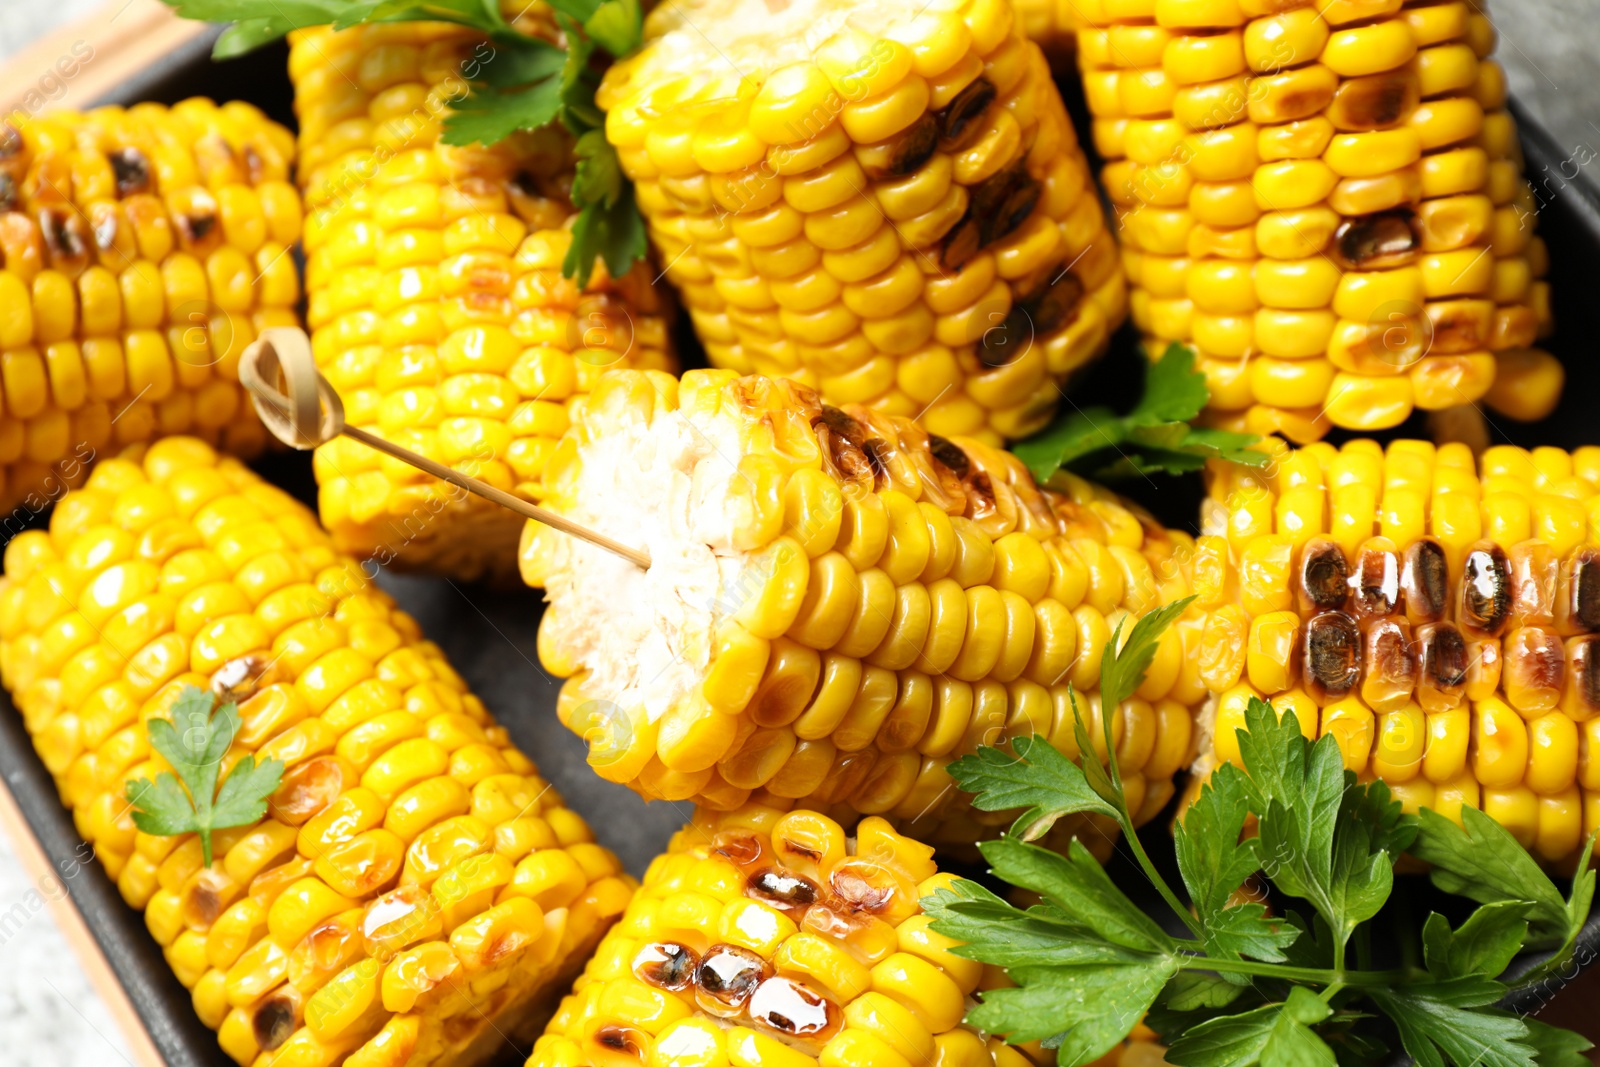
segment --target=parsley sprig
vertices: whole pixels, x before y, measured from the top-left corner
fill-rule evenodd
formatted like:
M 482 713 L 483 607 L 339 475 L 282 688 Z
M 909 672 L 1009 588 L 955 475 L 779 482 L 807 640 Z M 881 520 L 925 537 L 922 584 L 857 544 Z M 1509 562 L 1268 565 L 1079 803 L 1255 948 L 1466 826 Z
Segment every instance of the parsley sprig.
M 996 878 L 1038 896 L 1039 903 L 1021 909 L 975 882 L 960 880 L 922 901 L 937 931 L 966 943 L 956 953 L 1006 970 L 1015 987 L 989 990 L 968 1014 L 969 1024 L 1015 1043 L 1041 1041 L 1064 1067 L 1088 1063 L 1112 1049 L 1144 1018 L 1169 1044 L 1168 1060 L 1183 1067 L 1356 1067 L 1388 1056 L 1387 1035 L 1394 1034 L 1420 1067 L 1583 1067 L 1586 1039 L 1496 1008 L 1509 987 L 1499 978 L 1523 949 L 1552 948 L 1553 956 L 1519 981 L 1535 981 L 1565 967 L 1591 904 L 1596 876 L 1586 868 L 1593 837 L 1566 898 L 1506 830 L 1473 808 L 1463 809 L 1463 827 L 1430 812 L 1406 817 L 1383 783 L 1358 784 L 1331 735 L 1310 743 L 1292 716 L 1252 699 L 1239 738 L 1243 767 L 1219 765 L 1175 830 L 1176 859 L 1188 903 L 1168 883 L 1139 842 L 1124 795 L 1109 715 L 1102 715 L 1107 762 L 1072 763 L 1041 738 L 1018 738 L 1010 751 L 987 747 L 950 765 L 951 773 L 981 811 L 1023 810 L 1005 836 L 978 846 Z M 1370 923 L 1390 898 L 1396 860 L 1407 851 L 1429 862 L 1438 888 L 1479 901 L 1479 909 L 1453 930 L 1443 915 L 1430 914 L 1422 931 L 1419 964 L 1392 969 L 1366 967 Z M 1064 815 L 1089 812 L 1118 821 L 1140 867 L 1188 933 L 1174 937 L 1134 903 L 1075 839 L 1064 856 L 1033 843 Z M 1114 708 L 1140 686 L 1163 630 L 1187 607 L 1185 600 L 1140 619 L 1119 651 L 1120 625 L 1101 664 L 1103 705 Z M 1241 889 L 1257 874 L 1272 883 L 1276 900 L 1292 901 L 1279 918 Z M 1081 711 L 1075 729 L 1079 752 L 1094 752 Z
M 1105 480 L 1161 472 L 1179 474 L 1201 469 L 1209 458 L 1223 458 L 1253 466 L 1265 465 L 1269 457 L 1250 448 L 1259 439 L 1254 436 L 1190 425 L 1210 399 L 1204 375 L 1195 370 L 1195 350 L 1174 342 L 1161 358 L 1148 365 L 1143 394 L 1126 416 L 1100 406 L 1067 411 L 1043 431 L 1014 445 L 1012 450 L 1043 484 L 1062 467 L 1087 477 Z
M 577 138 L 577 167 L 570 195 L 578 213 L 562 273 L 586 286 L 598 257 L 613 277 L 620 277 L 647 251 L 644 225 L 614 149 L 604 140 L 604 116 L 593 101 L 599 79 L 592 61 L 596 45 L 617 58 L 631 53 L 641 42 L 643 20 L 640 0 L 548 0 L 566 40 L 565 49 L 518 31 L 502 17 L 498 0 L 165 0 L 186 18 L 231 23 L 215 44 L 213 57 L 228 58 L 246 53 L 301 27 L 329 25 L 342 30 L 366 22 L 442 21 L 469 27 L 486 35 L 490 48 L 465 61 L 461 74 L 472 90 L 452 103 L 442 134 L 444 144 L 494 144 L 521 130 L 535 130 L 558 121 Z
M 279 785 L 285 764 L 272 758 L 257 764 L 252 754 L 241 758 L 217 787 L 223 760 L 241 726 L 237 706 L 230 702 L 217 707 L 210 691 L 185 685 L 171 707 L 171 721 L 154 717 L 146 723 L 150 743 L 172 766 L 177 776 L 164 771 L 153 781 L 143 778 L 126 782 L 124 792 L 137 828 L 155 836 L 172 836 L 193 832 L 199 834 L 205 865 L 212 863 L 212 831 L 253 824 L 266 816 L 267 800 Z

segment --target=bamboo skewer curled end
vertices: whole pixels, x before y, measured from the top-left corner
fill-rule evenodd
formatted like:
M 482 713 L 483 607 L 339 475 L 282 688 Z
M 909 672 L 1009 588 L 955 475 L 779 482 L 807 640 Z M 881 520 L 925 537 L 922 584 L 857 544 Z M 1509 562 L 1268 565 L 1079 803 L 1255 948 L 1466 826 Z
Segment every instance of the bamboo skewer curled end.
M 239 382 L 249 391 L 254 406 L 264 425 L 277 439 L 297 450 L 309 450 L 342 434 L 519 514 L 605 549 L 647 570 L 651 564 L 650 556 L 552 512 L 357 427 L 345 425 L 343 401 L 317 369 L 308 336 L 298 328 L 276 327 L 265 330 L 242 354 L 239 367 Z

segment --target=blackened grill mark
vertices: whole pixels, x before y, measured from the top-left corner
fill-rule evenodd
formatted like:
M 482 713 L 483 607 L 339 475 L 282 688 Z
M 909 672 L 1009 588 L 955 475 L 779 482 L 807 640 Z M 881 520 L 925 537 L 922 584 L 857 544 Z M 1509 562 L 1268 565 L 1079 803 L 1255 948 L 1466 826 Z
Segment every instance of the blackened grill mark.
M 1453 625 L 1446 622 L 1423 627 L 1419 634 L 1419 642 L 1422 648 L 1422 680 L 1437 689 L 1446 691 L 1458 688 L 1465 682 L 1469 665 L 1466 641 L 1460 631 Z
M 0 172 L 0 212 L 7 212 L 15 210 L 18 204 L 17 186 L 14 178 L 8 173 Z
M 1415 622 L 1433 622 L 1443 617 L 1448 603 L 1448 564 L 1442 546 L 1430 539 L 1421 539 L 1407 549 L 1402 570 L 1402 584 L 1408 616 Z
M 38 224 L 46 247 L 54 265 L 70 267 L 78 265 L 86 265 L 91 247 L 91 239 L 81 218 L 73 212 L 54 208 L 42 208 L 38 215 Z
M 252 1027 L 257 1044 L 265 1051 L 271 1051 L 281 1046 L 295 1031 L 295 1014 L 293 1006 L 286 997 L 271 997 L 258 1006 L 252 1019 Z
M 113 173 L 115 189 L 118 198 L 153 192 L 149 159 L 137 148 L 127 147 L 108 153 L 108 159 Z
M 633 965 L 634 973 L 642 980 L 657 987 L 673 991 L 683 990 L 691 984 L 700 962 L 700 956 L 687 946 L 677 942 L 655 942 L 647 945 L 636 954 Z
M 1503 630 L 1510 611 L 1510 584 L 1509 563 L 1505 553 L 1497 544 L 1471 551 L 1465 562 L 1462 582 L 1459 620 L 1463 626 L 1486 636 L 1495 637 Z
M 1344 220 L 1335 232 L 1334 248 L 1343 266 L 1357 269 L 1379 267 L 1398 266 L 1410 260 L 1420 244 L 1414 214 L 1408 207 Z
M 1333 611 L 1342 607 L 1349 594 L 1350 568 L 1343 551 L 1336 542 L 1326 539 L 1315 539 L 1307 543 L 1303 551 L 1300 572 L 1300 583 L 1305 599 L 1313 608 L 1323 611 Z
M 1313 618 L 1306 626 L 1304 642 L 1304 672 L 1311 687 L 1321 703 L 1340 699 L 1355 688 L 1361 678 L 1361 635 L 1355 620 L 1339 611 L 1328 611 Z
M 817 884 L 804 876 L 776 867 L 768 867 L 747 878 L 746 894 L 761 900 L 781 910 L 803 907 L 815 903 L 820 894 Z
M 1600 631 L 1600 552 L 1587 547 L 1580 550 L 1572 560 L 1571 597 L 1572 621 L 1588 632 Z
M 899 135 L 892 149 L 883 177 L 904 177 L 916 172 L 931 158 L 937 147 L 940 131 L 939 123 L 931 114 L 925 113 L 910 127 Z
M 979 77 L 958 93 L 938 114 L 941 135 L 946 142 L 957 143 L 965 136 L 972 122 L 982 114 L 998 95 L 995 86 L 985 78 Z
M 929 434 L 930 451 L 934 459 L 941 463 L 959 478 L 964 479 L 970 471 L 971 466 L 969 458 L 961 448 L 946 438 L 937 435 Z
M 883 454 L 889 450 L 889 446 L 879 438 L 870 438 L 860 446 L 874 475 L 875 479 L 880 481 L 888 476 L 888 466 Z

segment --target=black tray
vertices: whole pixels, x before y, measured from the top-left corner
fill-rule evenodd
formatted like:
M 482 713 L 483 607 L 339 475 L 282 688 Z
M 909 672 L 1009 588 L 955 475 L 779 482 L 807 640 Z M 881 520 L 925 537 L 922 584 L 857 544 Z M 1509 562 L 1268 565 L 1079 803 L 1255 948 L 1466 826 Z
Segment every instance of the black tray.
M 637 876 L 689 815 L 688 805 L 646 804 L 625 787 L 605 783 L 586 768 L 583 743 L 559 725 L 553 712 L 558 684 L 539 667 L 535 650 L 542 598 L 531 590 L 493 590 L 444 580 L 384 574 L 379 581 L 442 647 L 456 668 L 571 805 L 588 819 L 600 841 L 614 850 Z M 168 1067 L 230 1067 L 231 1062 L 192 1011 L 190 997 L 173 976 L 139 914 L 127 906 L 98 864 L 78 865 L 80 839 L 6 694 L 0 691 L 0 774 L 55 870 L 78 872 L 63 883 Z M 1600 441 L 1593 414 L 1600 364 L 1589 355 L 1600 331 L 1600 302 L 1589 292 L 1600 269 L 1600 196 L 1586 185 L 1554 179 L 1541 202 L 1539 228 L 1552 249 L 1554 297 L 1560 333 L 1548 346 L 1567 363 L 1568 385 L 1564 401 L 1552 418 L 1531 427 L 1495 419 L 1492 432 L 1508 441 L 1569 447 Z M 250 100 L 283 124 L 294 123 L 282 43 L 221 66 L 208 61 L 212 33 L 177 51 L 120 90 L 110 102 L 175 101 L 194 95 Z M 1130 334 L 1123 333 L 1114 351 L 1080 382 L 1075 396 L 1126 408 L 1140 373 Z M 1198 479 L 1123 486 L 1174 527 L 1195 528 Z M 314 504 L 308 457 L 295 454 L 273 456 L 258 465 L 266 477 Z M 1519 113 L 1530 175 L 1556 174 L 1564 157 L 1548 134 Z M 1160 864 L 1171 864 L 1170 841 L 1159 818 L 1141 836 Z M 1599 912 L 1585 928 L 1578 959 L 1585 964 L 1600 955 Z M 1557 993 L 1549 983 L 1507 1005 L 1525 1012 L 1536 1010 Z M 1111 863 L 1121 885 L 1139 886 L 1145 883 L 1122 852 Z M 677 338 L 691 365 L 700 351 L 686 327 Z M 507 1047 L 502 1061 L 519 1067 L 529 1050 Z M 1435 904 L 1428 886 L 1414 881 L 1411 890 Z M 1423 434 L 1420 423 L 1403 429 Z M 1514 967 L 1532 966 L 1531 956 Z

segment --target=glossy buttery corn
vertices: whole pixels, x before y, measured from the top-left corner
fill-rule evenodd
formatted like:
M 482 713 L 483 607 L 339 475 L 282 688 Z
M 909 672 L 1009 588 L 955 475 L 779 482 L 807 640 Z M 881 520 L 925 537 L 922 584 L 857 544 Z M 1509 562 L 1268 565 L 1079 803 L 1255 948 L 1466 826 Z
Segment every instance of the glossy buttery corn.
M 1100 351 L 1125 312 L 1125 285 L 1086 166 L 1038 47 L 1021 37 L 1006 0 L 873 1 L 864 5 L 815 0 L 770 5 L 754 0 L 702 0 L 662 6 L 648 19 L 644 49 L 610 68 L 597 98 L 661 257 L 715 366 L 801 380 L 834 404 L 859 403 L 885 414 L 919 417 L 932 432 L 997 442 L 1031 433 L 1049 421 L 1064 377 Z
M 443 24 L 403 23 L 295 33 L 290 58 L 303 153 L 299 177 L 306 196 L 308 320 L 318 363 L 344 399 L 348 421 L 505 490 L 536 498 L 543 464 L 596 375 L 613 366 L 671 369 L 660 296 L 642 265 L 619 283 L 599 274 L 585 291 L 560 276 L 573 210 L 566 196 L 573 172 L 570 137 L 558 127 L 516 137 L 492 149 L 449 147 L 438 142 L 447 102 L 497 58 L 494 49 L 464 31 Z M 349 439 L 335 439 L 315 454 L 322 520 L 345 551 L 466 577 L 514 570 L 519 518 Z
M 701 810 L 653 863 L 621 922 L 612 930 L 528 1059 L 527 1067 L 819 1067 L 909 1067 L 1024 1067 L 1054 1062 L 1053 1053 L 1035 1047 L 1012 1048 L 960 1025 L 970 994 L 1004 979 L 951 952 L 956 943 L 932 931 L 917 902 L 954 878 L 937 870 L 929 847 L 896 832 L 882 819 L 868 817 L 849 838 L 838 822 L 814 811 L 751 804 L 728 814 Z M 1147 1035 L 1104 1058 L 1103 1067 L 1153 1067 L 1163 1060 Z
M 22 533 L 8 544 L 0 587 L 0 673 L 83 836 L 160 944 L 200 1015 L 235 1061 L 260 1067 L 367 1067 L 480 1062 L 508 1034 L 528 1029 L 627 901 L 632 884 L 493 721 L 433 646 L 351 559 L 337 553 L 306 508 L 194 438 L 172 438 L 97 465 L 86 485 L 57 504 L 49 530 Z M 170 769 L 148 745 L 146 722 L 163 714 L 183 685 L 200 685 L 239 702 L 242 729 L 224 760 L 229 767 L 248 753 L 288 766 L 263 822 L 215 834 L 215 862 L 204 868 L 198 837 L 151 837 L 135 830 L 123 797 L 123 782 Z
M 565 723 L 591 741 L 589 760 L 600 774 L 645 794 L 730 809 L 757 795 L 907 819 L 973 818 L 944 770 L 951 758 L 1020 734 L 1041 734 L 1076 759 L 1069 685 L 1074 687 L 1094 738 L 1101 738 L 1098 678 L 1101 654 L 1114 627 L 1185 593 L 1172 551 L 1186 542 L 1092 485 L 1068 478 L 1064 492 L 1040 491 L 1015 457 L 969 439 L 931 438 L 914 423 L 858 407 L 825 408 L 804 385 L 723 371 L 688 371 L 680 382 L 660 373 L 618 372 L 605 376 L 547 467 L 548 503 L 571 518 L 651 553 L 648 571 L 542 526 L 529 525 L 522 560 L 529 581 L 548 586 L 538 648 L 547 671 L 567 679 L 558 707 Z M 1132 808 L 1144 820 L 1163 808 L 1191 743 L 1191 711 L 1205 694 L 1174 630 L 1164 641 L 1139 694 L 1114 712 L 1114 736 Z
M 1469 1 L 1335 0 L 1314 5 L 1262 0 L 1086 0 L 1079 55 L 1106 189 L 1119 214 L 1133 318 L 1156 356 L 1174 339 L 1196 346 L 1210 385 L 1213 422 L 1258 433 L 1281 432 L 1300 443 L 1318 439 L 1332 426 L 1368 431 L 1394 427 L 1416 409 L 1437 410 L 1487 399 L 1515 418 L 1538 418 L 1551 409 L 1563 383 L 1559 363 L 1529 346 L 1550 326 L 1545 247 L 1534 234 L 1535 204 L 1523 178 L 1515 125 L 1505 109 L 1505 74 L 1491 59 L 1495 29 Z
M 14 116 L 0 123 L 0 510 L 39 510 L 81 479 L 94 455 L 169 434 L 195 433 L 244 455 L 260 449 L 266 438 L 237 384 L 237 358 L 262 328 L 294 324 L 300 285 L 288 250 L 301 236 L 300 199 L 288 182 L 293 136 L 246 103 L 218 105 L 198 97 L 167 108 L 157 105 Z
M 1294 713 L 1307 734 L 1335 734 L 1350 770 L 1386 781 L 1409 810 L 1426 806 L 1456 818 L 1462 805 L 1479 806 L 1543 859 L 1566 858 L 1600 822 L 1600 494 L 1600 450 L 1491 448 L 1477 466 L 1465 446 L 1398 440 L 1385 451 L 1362 439 L 1337 450 L 1322 444 L 1279 454 L 1269 476 L 1223 467 L 1213 470 L 1212 497 L 1189 569 L 1206 621 L 1198 655 L 1200 675 L 1220 697 L 1202 765 L 1239 758 L 1235 735 L 1250 696 L 1259 695 Z

